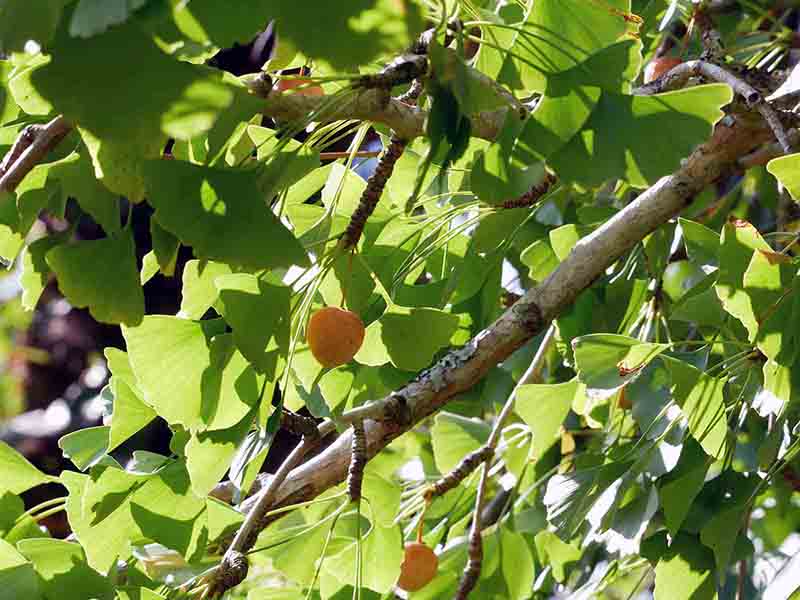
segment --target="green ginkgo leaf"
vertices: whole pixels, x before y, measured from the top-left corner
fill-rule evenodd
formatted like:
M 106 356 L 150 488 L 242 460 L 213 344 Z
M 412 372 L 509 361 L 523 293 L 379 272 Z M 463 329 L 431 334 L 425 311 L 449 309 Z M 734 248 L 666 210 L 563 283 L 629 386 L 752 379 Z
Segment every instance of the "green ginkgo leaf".
M 291 290 L 274 278 L 260 277 L 248 274 L 232 274 L 216 277 L 215 282 L 223 308 L 226 320 L 233 330 L 233 338 L 239 351 L 261 372 L 267 373 L 270 377 L 274 374 L 279 353 L 278 346 L 288 349 L 289 327 L 288 319 Z M 268 348 L 274 339 L 274 343 L 268 352 Z
M 178 316 L 195 320 L 201 319 L 208 309 L 214 305 L 220 295 L 215 283 L 216 278 L 231 273 L 231 268 L 226 264 L 220 262 L 192 260 L 185 264 L 182 276 L 182 295 L 181 308 Z
M 709 456 L 720 458 L 727 448 L 728 429 L 723 392 L 726 380 L 710 376 L 685 362 L 661 355 L 660 359 L 669 369 L 672 378 L 673 396 L 687 418 L 689 431 Z
M 69 29 L 70 34 L 75 37 L 87 38 L 105 31 L 110 27 L 124 23 L 134 12 L 146 4 L 148 0 L 114 0 L 110 1 L 94 0 L 79 0 L 71 17 Z
M 561 178 L 587 186 L 596 186 L 607 180 L 612 173 L 625 178 L 634 187 L 647 187 L 677 168 L 682 160 L 700 143 L 707 139 L 713 126 L 724 115 L 720 108 L 732 101 L 732 90 L 725 84 L 711 84 L 653 96 L 630 96 L 604 91 L 591 115 L 580 132 L 551 157 L 550 164 Z M 670 136 L 662 136 L 663 131 L 670 131 Z M 654 137 L 663 143 L 653 144 Z
M 384 364 L 387 358 L 399 369 L 410 371 L 417 371 L 429 365 L 437 351 L 448 345 L 459 324 L 458 316 L 440 310 L 429 308 L 412 308 L 397 306 L 391 306 L 380 319 L 368 326 L 362 347 L 355 359 L 363 364 L 377 365 Z
M 631 10 L 631 0 L 605 0 L 601 3 L 582 0 L 537 0 L 514 48 L 516 55 L 514 62 L 527 89 L 542 92 L 546 91 L 548 78 L 576 67 L 594 55 L 622 39 L 627 30 L 627 24 L 620 14 Z M 618 73 L 609 73 L 610 77 L 619 77 Z
M 488 424 L 476 419 L 471 419 L 455 414 L 447 412 L 437 414 L 431 433 L 432 446 L 437 469 L 442 473 L 446 473 L 453 469 L 465 455 L 477 449 L 487 441 L 490 431 Z
M 40 297 L 50 278 L 51 270 L 46 261 L 46 255 L 53 248 L 66 241 L 66 235 L 50 235 L 34 241 L 24 248 L 21 255 L 22 269 L 20 280 L 23 289 L 22 298 L 22 305 L 28 310 L 33 310 L 36 306 Z
M 291 0 L 272 0 L 269 5 L 268 16 L 275 20 L 278 31 L 309 57 L 326 61 L 338 69 L 370 61 L 383 52 L 394 53 L 403 52 L 423 29 L 423 4 L 417 0 L 408 0 L 400 2 L 393 0 L 373 0 L 342 3 L 317 2 L 311 12 L 308 7 Z M 218 10 L 213 12 L 214 20 L 218 19 Z
M 800 152 L 777 158 L 770 161 L 767 166 L 767 170 L 775 176 L 788 190 L 795 200 L 800 200 Z
M 79 470 L 84 471 L 106 459 L 109 446 L 109 438 L 110 426 L 98 426 L 96 427 L 87 427 L 67 434 L 61 437 L 58 443 L 65 458 L 69 459 Z
M 113 450 L 156 418 L 157 414 L 153 408 L 146 403 L 137 388 L 133 388 L 121 377 L 112 371 L 111 389 L 113 394 L 113 410 L 108 442 L 108 452 Z M 120 350 L 120 354 L 125 355 Z
M 0 4 L 0 52 L 6 54 L 12 51 L 22 51 L 29 40 L 34 40 L 40 44 L 46 44 L 54 34 L 64 7 L 68 4 L 70 0 L 8 0 Z
M 532 454 L 534 459 L 540 458 L 547 449 L 553 444 L 572 405 L 578 395 L 585 395 L 585 387 L 576 379 L 565 383 L 549 385 L 522 385 L 517 391 L 515 410 L 530 427 L 534 436 Z
M 33 564 L 20 554 L 14 546 L 4 539 L 0 539 L 0 585 L 9 598 L 27 598 L 33 600 L 38 600 L 42 598 L 38 579 Z
M 149 201 L 156 209 L 155 217 L 161 227 L 173 234 L 184 244 L 192 247 L 199 258 L 212 259 L 247 268 L 259 269 L 308 264 L 307 256 L 299 242 L 270 210 L 258 188 L 256 171 L 226 170 L 203 167 L 184 162 L 159 160 L 148 162 L 145 168 L 145 178 L 151 191 Z
M 713 554 L 695 536 L 682 532 L 673 540 L 665 554 L 661 557 L 655 569 L 655 592 L 654 596 L 656 600 L 712 600 L 717 598 Z
M 96 320 L 107 323 L 135 325 L 141 322 L 144 312 L 144 295 L 140 284 L 133 237 L 127 230 L 111 237 L 56 246 L 46 254 L 46 261 L 58 278 L 60 289 L 72 304 L 79 307 L 87 307 Z M 109 277 L 109 273 L 114 273 L 114 277 Z
M 45 598 L 59 597 L 92 598 L 99 600 L 112 600 L 114 593 L 113 585 L 109 579 L 91 568 L 87 562 L 84 550 L 80 545 L 65 540 L 42 538 L 21 540 L 17 545 L 19 552 L 27 558 L 34 566 Z
M 196 322 L 170 316 L 147 316 L 138 327 L 123 327 L 123 334 L 127 343 L 130 361 L 145 400 L 157 413 L 171 424 L 180 425 L 192 431 L 218 430 L 234 426 L 259 402 L 263 381 L 235 347 L 231 334 L 224 334 L 224 323 L 220 320 Z
M 13 493 L 20 494 L 35 486 L 50 482 L 52 479 L 40 471 L 13 448 L 4 442 L 0 442 L 0 467 L 4 475 L 4 487 Z
M 667 344 L 644 343 L 629 337 L 613 334 L 592 334 L 574 339 L 572 343 L 579 378 L 586 386 L 586 393 L 590 396 L 605 398 L 610 396 L 622 387 L 634 380 L 652 360 L 671 347 Z
M 751 297 L 744 288 L 744 276 L 756 250 L 771 251 L 770 247 L 753 225 L 745 221 L 728 222 L 723 227 L 719 252 L 719 269 L 715 290 L 726 312 L 739 319 L 749 332 L 751 339 L 755 336 L 758 329 L 758 321 L 752 305 Z

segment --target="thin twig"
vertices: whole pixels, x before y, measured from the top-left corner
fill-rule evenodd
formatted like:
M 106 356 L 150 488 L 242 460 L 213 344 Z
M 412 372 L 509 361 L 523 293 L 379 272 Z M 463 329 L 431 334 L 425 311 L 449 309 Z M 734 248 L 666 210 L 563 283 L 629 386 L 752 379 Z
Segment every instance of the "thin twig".
M 481 476 L 478 486 L 475 503 L 475 509 L 468 540 L 468 559 L 456 593 L 454 597 L 455 600 L 466 600 L 478 581 L 482 567 L 483 555 L 481 514 L 482 514 L 489 469 L 488 463 L 483 461 Z
M 311 417 L 307 417 L 294 412 L 288 409 L 283 408 L 281 416 L 281 420 L 280 427 L 296 435 L 311 438 L 319 435 L 316 421 Z
M 442 496 L 457 486 L 465 479 L 480 465 L 490 459 L 493 453 L 492 449 L 486 445 L 482 445 L 481 447 L 469 453 L 463 457 L 456 467 L 429 486 L 424 493 L 427 502 L 436 497 Z
M 63 116 L 58 116 L 46 124 L 32 131 L 27 128 L 20 134 L 20 138 L 25 138 L 24 141 L 17 140 L 9 152 L 15 160 L 11 161 L 3 161 L 4 171 L 0 177 L 0 191 L 14 191 L 19 184 L 30 171 L 71 131 L 72 127 Z M 27 140 L 31 136 L 35 137 L 32 141 Z
M 363 423 L 359 422 L 354 422 L 352 428 L 351 460 L 348 473 L 347 490 L 351 502 L 356 503 L 360 502 L 365 467 L 367 462 L 367 455 L 366 438 Z
M 701 57 L 705 60 L 720 60 L 724 54 L 724 50 L 720 34 L 716 29 L 710 13 L 706 10 L 702 9 L 698 9 L 694 14 L 695 21 L 700 31 L 700 37 L 704 50 Z
M 768 103 L 763 101 L 758 103 L 756 107 L 772 130 L 782 149 L 784 154 L 788 154 L 792 153 L 792 144 L 777 114 Z
M 369 178 L 358 205 L 352 215 L 348 225 L 342 237 L 341 246 L 343 250 L 349 250 L 357 245 L 367 221 L 374 211 L 382 195 L 386 184 L 394 169 L 395 165 L 405 149 L 407 142 L 399 137 L 393 135 L 390 141 L 381 157 L 375 170 Z
M 724 83 L 730 86 L 734 92 L 742 96 L 748 105 L 752 106 L 761 100 L 761 94 L 751 86 L 736 76 L 715 64 L 699 60 L 694 60 L 679 64 L 655 80 L 633 90 L 633 95 L 652 95 L 679 89 L 685 86 L 692 77 L 704 77 L 711 80 Z
M 517 198 L 508 200 L 502 203 L 501 208 L 508 209 L 519 208 L 532 206 L 539 202 L 539 200 L 549 192 L 558 180 L 556 176 L 550 172 L 546 172 L 543 179 L 532 187 L 529 191 Z
M 380 156 L 381 151 L 358 151 L 353 153 L 346 151 L 330 151 L 328 152 L 320 152 L 320 159 L 324 161 L 335 160 L 343 158 L 348 158 L 352 155 L 355 158 L 374 158 Z
M 428 68 L 428 61 L 427 56 L 414 53 L 407 53 L 396 58 L 378 73 L 363 75 L 354 82 L 353 86 L 368 89 L 380 89 L 389 90 L 393 87 L 411 82 L 425 75 Z
M 368 179 L 367 184 L 361 196 L 358 206 L 352 215 L 348 225 L 342 237 L 341 246 L 344 250 L 355 248 L 362 234 L 367 221 L 374 211 L 393 172 L 395 166 L 407 146 L 407 141 L 396 135 L 392 135 L 389 143 L 382 153 L 375 169 Z M 409 89 L 399 98 L 405 105 L 414 106 L 422 91 L 423 87 L 419 79 L 415 79 Z
M 466 600 L 477 582 L 481 572 L 483 555 L 482 540 L 482 525 L 481 518 L 486 490 L 489 470 L 488 462 L 494 454 L 505 422 L 513 410 L 517 394 L 521 386 L 526 385 L 539 379 L 546 354 L 555 336 L 555 326 L 551 324 L 544 336 L 531 363 L 509 396 L 494 423 L 489 438 L 484 446 L 486 455 L 482 465 L 481 478 L 478 485 L 473 518 L 469 535 L 468 560 L 455 596 L 455 600 Z
M 736 600 L 745 600 L 745 593 L 747 574 L 747 558 L 742 558 L 738 564 L 737 591 Z M 745 534 L 749 528 L 750 520 L 750 511 L 748 511 L 745 520 Z
M 0 164 L 0 176 L 6 173 L 11 166 L 19 157 L 36 139 L 43 126 L 38 124 L 27 126 L 22 130 L 9 151 L 6 154 Z
M 409 88 L 406 92 L 397 97 L 397 100 L 403 103 L 411 105 L 415 105 L 424 88 L 421 79 L 415 79 Z
M 754 108 L 760 113 L 767 123 L 786 154 L 791 153 L 792 145 L 777 114 L 760 92 L 743 80 L 717 65 L 712 63 L 700 60 L 681 63 L 657 79 L 634 90 L 634 95 L 651 95 L 682 88 L 693 77 L 702 77 L 729 85 L 735 93 L 741 96 L 749 107 Z
M 219 570 L 215 575 L 211 588 L 214 595 L 221 595 L 226 591 L 239 584 L 247 573 L 247 569 L 241 567 L 241 558 L 254 544 L 262 528 L 262 521 L 274 501 L 276 493 L 288 475 L 301 461 L 304 455 L 326 435 L 335 429 L 333 421 L 326 421 L 319 425 L 316 437 L 304 437 L 286 458 L 268 484 L 261 492 L 255 504 L 236 534 L 223 559 Z M 238 581 L 224 568 L 227 564 L 237 566 L 236 574 L 245 574 Z

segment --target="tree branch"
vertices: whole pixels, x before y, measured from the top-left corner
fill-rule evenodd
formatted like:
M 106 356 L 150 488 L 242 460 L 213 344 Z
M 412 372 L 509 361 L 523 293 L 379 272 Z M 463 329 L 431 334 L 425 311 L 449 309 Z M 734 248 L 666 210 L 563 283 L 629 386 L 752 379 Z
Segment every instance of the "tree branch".
M 657 228 L 679 214 L 705 186 L 717 179 L 736 159 L 771 138 L 771 131 L 761 124 L 755 124 L 730 116 L 717 126 L 711 139 L 692 153 L 675 174 L 664 177 L 590 235 L 580 240 L 571 253 L 545 281 L 528 292 L 493 324 L 470 340 L 465 346 L 451 352 L 408 384 L 383 399 L 344 413 L 339 420 L 344 423 L 363 420 L 367 439 L 367 456 L 373 457 L 391 442 L 480 380 L 487 372 L 544 329 L 621 256 Z M 350 458 L 351 434 L 347 431 L 322 452 L 304 464 L 292 470 L 275 494 L 271 509 L 310 499 L 346 479 Z M 253 500 L 247 499 L 241 509 L 246 512 L 252 509 Z
M 720 60 L 724 54 L 724 50 L 721 37 L 716 28 L 710 13 L 707 9 L 698 8 L 695 13 L 695 20 L 700 31 L 700 37 L 704 50 L 701 57 L 706 60 Z
M 27 127 L 22 131 L 0 166 L 0 191 L 6 191 L 13 192 L 26 175 L 71 131 L 72 127 L 63 116 L 59 116 L 43 126 Z
M 351 92 L 341 93 L 338 99 L 330 95 L 318 96 L 303 95 L 289 91 L 283 93 L 271 92 L 264 99 L 263 114 L 275 118 L 288 121 L 302 119 L 314 114 L 313 120 L 328 122 L 348 119 L 370 121 L 385 125 L 394 131 L 399 138 L 408 141 L 425 134 L 426 111 L 396 98 L 387 97 L 384 89 L 359 89 Z M 508 108 L 502 108 L 497 110 L 481 112 L 470 117 L 472 126 L 471 133 L 474 137 L 490 140 L 494 139 L 502 126 Z M 263 87 L 251 82 L 251 89 L 257 93 Z

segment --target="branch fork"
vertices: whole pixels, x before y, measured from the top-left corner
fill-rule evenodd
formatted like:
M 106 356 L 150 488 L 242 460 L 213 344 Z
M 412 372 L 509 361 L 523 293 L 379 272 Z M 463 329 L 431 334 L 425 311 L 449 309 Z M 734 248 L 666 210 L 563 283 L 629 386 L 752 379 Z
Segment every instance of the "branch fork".
M 742 97 L 748 107 L 758 111 L 772 130 L 775 137 L 786 154 L 792 153 L 792 144 L 777 113 L 761 93 L 747 82 L 717 64 L 701 60 L 694 60 L 679 64 L 659 78 L 634 90 L 634 95 L 652 95 L 682 88 L 693 78 L 702 77 L 709 80 L 727 84 L 738 95 Z

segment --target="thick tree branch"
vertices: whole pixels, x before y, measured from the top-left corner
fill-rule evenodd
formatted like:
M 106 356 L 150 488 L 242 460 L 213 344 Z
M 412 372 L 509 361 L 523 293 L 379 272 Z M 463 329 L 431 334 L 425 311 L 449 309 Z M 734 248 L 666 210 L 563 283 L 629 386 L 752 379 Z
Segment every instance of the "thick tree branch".
M 395 98 L 388 98 L 384 89 L 360 89 L 347 93 L 342 93 L 340 98 L 334 99 L 330 96 L 309 96 L 291 92 L 281 93 L 271 92 L 264 100 L 263 114 L 279 119 L 289 121 L 302 119 L 314 114 L 314 120 L 326 122 L 349 119 L 370 121 L 388 126 L 400 138 L 409 141 L 424 134 L 427 115 L 426 111 Z M 482 139 L 493 140 L 502 126 L 508 107 L 492 111 L 481 112 L 471 117 L 472 126 L 471 134 Z
M 602 226 L 580 241 L 571 253 L 545 281 L 528 292 L 493 324 L 470 340 L 466 345 L 450 353 L 407 385 L 381 400 L 345 413 L 342 422 L 364 421 L 368 457 L 373 457 L 391 442 L 480 380 L 487 372 L 540 332 L 618 259 L 650 233 L 680 213 L 704 187 L 715 180 L 740 157 L 771 137 L 771 131 L 762 125 L 729 116 L 717 126 L 711 139 L 691 154 L 677 172 L 660 180 Z M 350 458 L 351 436 L 348 431 L 317 456 L 291 471 L 275 494 L 271 509 L 313 498 L 346 479 Z M 246 512 L 252 508 L 254 501 L 246 500 L 241 508 Z

